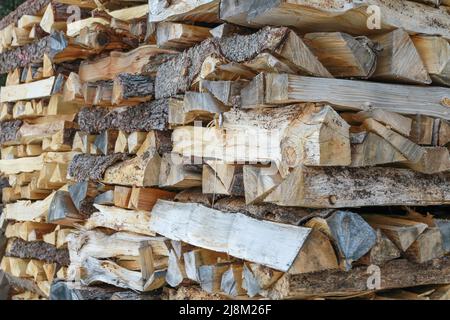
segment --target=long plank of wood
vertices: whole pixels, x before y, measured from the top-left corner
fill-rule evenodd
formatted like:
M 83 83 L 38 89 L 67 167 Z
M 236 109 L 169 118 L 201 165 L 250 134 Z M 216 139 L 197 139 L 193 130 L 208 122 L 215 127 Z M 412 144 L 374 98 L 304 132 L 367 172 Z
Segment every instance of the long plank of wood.
M 330 270 L 314 273 L 295 275 L 287 275 L 278 281 L 273 288 L 269 290 L 268 296 L 273 299 L 299 298 L 333 296 L 349 296 L 372 291 L 367 286 L 367 281 L 371 275 L 366 266 L 363 266 L 354 268 L 348 272 L 334 270 Z M 379 290 L 383 290 L 416 286 L 435 284 L 446 284 L 450 282 L 450 257 L 444 257 L 422 264 L 413 263 L 405 259 L 398 259 L 390 261 L 380 267 L 381 280 Z M 372 277 L 377 275 L 372 273 Z
M 265 200 L 282 206 L 296 206 L 316 208 L 333 208 L 388 205 L 437 205 L 450 203 L 450 189 L 449 185 L 450 174 L 427 175 L 404 169 L 374 167 L 360 168 L 332 168 L 304 167 L 295 168 L 292 172 Z
M 292 264 L 310 232 L 310 228 L 291 226 L 265 221 L 259 221 L 239 213 L 228 213 L 208 208 L 198 204 L 186 203 L 179 203 L 159 200 L 152 211 L 150 221 L 150 229 L 171 239 L 181 241 L 214 251 L 225 252 L 233 256 L 265 265 L 281 271 L 287 271 Z M 214 234 L 214 241 L 210 241 L 208 235 Z
M 12 86 L 2 87 L 0 93 L 0 100 L 2 103 L 7 102 L 12 102 L 22 100 L 28 100 L 40 98 L 47 97 L 51 96 L 52 92 L 55 82 L 56 77 L 50 77 L 50 78 L 34 82 L 23 84 L 16 85 Z
M 265 74 L 265 104 L 272 105 L 302 102 L 327 102 L 340 109 L 347 110 L 365 110 L 369 106 L 403 114 L 419 114 L 450 119 L 450 109 L 447 105 L 450 94 L 450 89 L 439 87 L 426 87 L 407 85 L 387 84 L 364 81 L 359 81 L 336 79 L 317 78 L 283 74 Z
M 364 35 L 389 31 L 401 27 L 411 34 L 423 34 L 438 35 L 450 40 L 450 22 L 448 13 L 442 10 L 425 5 L 410 1 L 382 0 L 347 1 L 343 0 L 322 1 L 296 0 L 266 1 L 253 0 L 238 2 L 234 0 L 221 0 L 220 18 L 225 21 L 246 26 L 281 25 L 293 27 L 306 32 L 325 32 L 336 31 L 345 32 L 356 35 Z M 379 12 L 379 20 L 372 18 Z M 380 9 L 374 9 L 370 6 L 376 6 Z

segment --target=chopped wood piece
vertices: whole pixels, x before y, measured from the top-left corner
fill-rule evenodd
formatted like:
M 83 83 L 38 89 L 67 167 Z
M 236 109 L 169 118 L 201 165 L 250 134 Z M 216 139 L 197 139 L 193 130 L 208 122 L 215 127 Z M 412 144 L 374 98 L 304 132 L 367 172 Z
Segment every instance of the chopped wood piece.
M 126 159 L 126 155 L 122 154 L 115 154 L 104 156 L 95 156 L 83 154 L 80 154 L 75 156 L 69 166 L 68 171 L 68 175 L 76 181 L 79 182 L 91 180 L 95 181 L 97 180 L 101 180 L 107 168 L 122 160 Z
M 245 165 L 243 168 L 243 179 L 245 195 L 245 200 L 246 204 L 255 204 L 263 202 L 266 196 L 272 192 L 275 187 L 283 181 L 280 174 L 271 167 L 261 167 Z
M 212 56 L 226 60 L 233 63 L 241 63 L 252 59 L 259 54 L 265 52 L 271 52 L 279 56 L 281 60 L 297 71 L 301 74 L 328 77 L 332 76 L 322 65 L 297 35 L 292 31 L 286 28 L 272 28 L 268 27 L 250 35 L 235 35 L 221 39 L 207 39 L 200 44 L 183 52 L 175 58 L 161 65 L 158 69 L 155 84 L 155 92 L 156 98 L 163 98 L 172 97 L 178 94 L 188 91 L 200 73 L 204 73 L 204 63 L 207 58 Z M 186 61 L 190 61 L 189 65 Z
M 269 266 L 286 272 L 292 264 L 310 231 L 308 228 L 297 227 L 256 220 L 240 214 L 228 214 L 196 204 L 178 203 L 159 200 L 152 211 L 150 222 L 150 228 L 156 232 L 175 240 L 181 240 L 187 243 L 220 252 L 225 252 L 233 256 Z M 216 234 L 214 243 L 210 242 L 207 237 L 200 236 L 204 232 Z M 251 235 L 256 233 L 263 236 L 257 238 L 263 242 L 255 246 L 254 239 Z M 251 247 L 243 249 L 248 243 L 253 243 Z M 252 237 L 252 241 L 245 240 L 246 237 Z M 193 224 L 194 221 L 201 221 L 201 223 Z M 270 245 L 262 243 L 270 241 Z M 253 252 L 257 246 L 257 253 Z M 279 240 L 274 242 L 274 237 Z M 219 225 L 216 221 L 222 221 Z M 266 251 L 263 255 L 261 250 Z M 274 246 L 280 248 L 275 250 Z
M 370 276 L 376 276 L 373 271 L 368 274 L 367 267 L 362 266 L 354 268 L 348 272 L 336 270 L 322 271 L 323 272 L 295 275 L 287 275 L 280 279 L 273 288 L 269 290 L 268 297 L 274 299 L 326 297 L 327 296 L 351 296 L 357 294 L 368 292 L 367 281 Z M 396 259 L 388 262 L 380 267 L 381 281 L 378 290 L 382 290 L 432 284 L 447 284 L 449 280 L 450 260 L 447 256 L 439 259 L 422 264 L 413 263 L 405 259 Z
M 301 166 L 293 170 L 288 176 L 264 201 L 283 206 L 299 206 L 315 208 L 334 208 L 368 206 L 407 205 L 428 205 L 445 204 L 449 202 L 450 192 L 447 187 L 449 177 L 448 174 L 432 175 L 427 175 L 404 169 L 372 167 L 364 168 L 329 168 L 307 167 Z M 413 181 L 417 188 L 411 188 L 411 181 Z
M 78 223 L 84 219 L 84 217 L 76 208 L 70 196 L 69 192 L 65 191 L 59 190 L 54 195 L 48 212 L 47 221 L 57 224 L 66 225 L 73 225 L 74 223 Z
M 163 190 L 152 188 L 132 188 L 128 204 L 128 208 L 136 210 L 142 210 L 151 211 L 153 207 L 158 199 L 171 200 L 175 197 L 175 193 Z
M 407 137 L 410 135 L 412 128 L 412 119 L 403 116 L 397 113 L 391 112 L 381 109 L 372 109 L 365 111 L 361 111 L 357 113 L 352 115 L 352 119 L 362 123 L 365 119 L 372 118 L 377 121 L 385 125 L 390 129 L 395 131 Z
M 35 259 L 39 260 L 53 263 L 54 262 L 62 266 L 68 266 L 70 263 L 69 254 L 67 249 L 56 249 L 56 247 L 42 241 L 27 242 L 20 239 L 12 239 L 8 245 L 7 252 L 9 256 L 15 257 L 23 259 Z
M 219 194 L 237 196 L 244 196 L 244 184 L 242 166 L 225 164 L 220 161 L 211 160 L 206 162 L 207 164 L 203 166 L 202 175 L 202 192 L 206 194 Z
M 381 47 L 381 51 L 378 56 L 377 65 L 373 78 L 378 80 L 392 82 L 400 82 L 422 84 L 431 84 L 431 79 L 422 61 L 420 56 L 407 32 L 402 29 L 398 29 L 389 33 L 371 38 L 374 42 L 378 43 Z
M 112 95 L 112 105 L 119 105 L 126 104 L 128 105 L 147 101 L 151 99 L 154 95 L 154 78 L 150 76 L 142 75 L 137 75 L 125 73 L 123 74 L 119 74 L 114 80 L 113 90 Z
M 448 149 L 444 147 L 422 147 L 425 151 L 419 162 L 414 163 L 409 161 L 403 162 L 402 164 L 407 167 L 413 170 L 424 173 L 429 174 L 434 174 L 442 172 L 446 172 L 450 171 L 450 154 Z
M 444 103 L 450 94 L 449 89 L 437 87 L 426 87 L 377 83 L 365 81 L 357 81 L 338 79 L 315 78 L 284 74 L 266 74 L 263 90 L 265 96 L 264 104 L 271 105 L 305 102 L 326 102 L 344 110 L 366 110 L 369 106 L 403 114 L 419 114 L 450 119 L 450 112 Z M 351 87 L 352 97 L 339 93 L 348 92 Z
M 119 231 L 133 232 L 150 236 L 154 236 L 155 232 L 149 227 L 150 216 L 149 212 L 129 210 L 95 204 L 94 205 L 99 211 L 93 213 L 85 223 L 85 227 L 88 231 L 98 227 L 103 227 Z
M 219 8 L 219 0 L 203 0 L 197 1 L 189 0 L 177 3 L 178 2 L 171 3 L 171 2 L 156 0 L 152 0 L 149 2 L 150 10 L 149 21 L 153 23 L 167 21 L 181 21 L 202 22 L 215 23 L 219 22 L 218 12 Z
M 380 229 L 377 229 L 377 238 L 376 243 L 365 256 L 364 256 L 357 262 L 367 265 L 376 265 L 380 266 L 387 262 L 400 257 L 400 251 L 398 247 L 387 237 L 384 234 Z
M 324 2 L 318 1 L 314 2 L 308 1 L 285 0 L 279 1 L 260 1 L 256 0 L 239 2 L 232 0 L 223 0 L 220 6 L 220 18 L 227 22 L 246 26 L 279 25 L 291 26 L 304 32 L 335 31 L 346 32 L 350 34 L 364 34 L 384 32 L 403 27 L 410 34 L 423 34 L 440 35 L 447 39 L 450 38 L 448 15 L 445 11 L 409 1 L 400 3 L 394 0 L 367 0 L 355 2 L 339 1 Z M 373 19 L 373 5 L 377 6 L 382 13 L 379 22 L 379 27 Z
M 52 77 L 47 79 L 34 82 L 26 84 L 21 84 L 12 86 L 2 87 L 1 92 L 0 100 L 2 103 L 7 102 L 12 102 L 22 100 L 29 100 L 39 98 L 47 97 L 52 95 L 56 77 Z
M 405 251 L 405 256 L 409 259 L 415 262 L 419 263 L 423 263 L 433 259 L 443 257 L 444 253 L 441 233 L 438 228 L 429 228 L 422 233 L 421 233 L 411 246 Z
M 304 38 L 306 43 L 324 66 L 334 77 L 348 77 L 369 78 L 375 70 L 377 63 L 377 57 L 374 44 L 366 37 L 360 37 L 354 38 L 348 34 L 337 32 L 331 33 L 312 33 L 306 34 Z
M 195 165 L 190 165 L 189 162 L 190 159 L 185 159 L 180 155 L 176 153 L 167 153 L 163 155 L 161 162 L 161 167 L 159 179 L 159 187 L 165 187 L 179 189 L 183 189 L 193 187 L 197 187 L 202 185 L 202 180 L 201 167 L 200 170 Z
M 158 47 L 170 49 L 180 50 L 188 48 L 202 41 L 211 36 L 209 28 L 178 23 L 166 22 L 162 22 L 157 25 L 157 35 L 156 35 Z
M 124 73 L 137 74 L 142 73 L 144 66 L 150 61 L 151 57 L 161 54 L 168 54 L 173 53 L 173 51 L 156 48 L 153 46 L 142 46 L 132 51 L 123 53 L 114 51 L 107 57 L 92 61 L 86 61 L 81 63 L 79 71 L 79 77 L 82 82 L 93 82 L 101 80 L 112 80 L 120 74 Z
M 115 186 L 114 189 L 114 204 L 116 207 L 127 208 L 129 204 L 132 188 L 120 186 Z

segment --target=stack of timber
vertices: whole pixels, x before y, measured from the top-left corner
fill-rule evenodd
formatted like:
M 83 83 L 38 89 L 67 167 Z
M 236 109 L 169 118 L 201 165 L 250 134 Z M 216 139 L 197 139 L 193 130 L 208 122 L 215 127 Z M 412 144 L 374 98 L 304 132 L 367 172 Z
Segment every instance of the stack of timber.
M 0 94 L 0 133 L 3 212 L 0 221 L 0 246 L 1 268 L 9 282 L 9 291 L 0 295 L 15 299 L 269 299 L 450 299 L 450 220 L 446 211 L 450 202 L 450 14 L 448 1 L 348 0 L 318 1 L 153 0 L 145 1 L 49 1 L 32 0 L 0 21 L 0 72 L 8 75 Z M 80 5 L 81 20 L 69 22 L 65 9 L 74 4 Z M 379 21 L 366 12 L 371 5 L 380 9 Z M 370 29 L 371 18 L 377 26 Z

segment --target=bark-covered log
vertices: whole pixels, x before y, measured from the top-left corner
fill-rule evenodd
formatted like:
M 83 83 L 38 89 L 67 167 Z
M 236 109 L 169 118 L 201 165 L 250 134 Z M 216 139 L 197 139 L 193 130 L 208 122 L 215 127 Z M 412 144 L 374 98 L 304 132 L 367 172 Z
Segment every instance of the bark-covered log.
M 108 109 L 99 107 L 95 108 L 83 108 L 78 115 L 78 122 L 80 130 L 92 134 L 96 134 L 107 129 L 121 130 L 127 133 L 138 131 L 165 130 L 168 126 L 168 121 L 169 99 L 163 99 L 150 102 L 146 102 L 133 107 L 116 109 L 112 111 Z
M 161 65 L 158 69 L 155 84 L 155 94 L 156 98 L 165 98 L 173 96 L 177 94 L 186 92 L 200 73 L 203 63 L 207 57 L 212 55 L 223 58 L 227 61 L 238 63 L 249 61 L 264 52 L 279 52 L 282 59 L 295 70 L 305 74 L 317 75 L 327 77 L 331 77 L 328 71 L 319 63 L 313 66 L 309 65 L 315 58 L 301 41 L 293 32 L 287 28 L 277 28 L 267 27 L 251 35 L 235 35 L 219 39 L 215 38 L 208 39 L 184 52 L 176 57 Z M 307 62 L 292 56 L 292 52 L 287 53 L 282 50 L 285 43 L 296 48 L 287 51 L 298 50 L 302 51 L 299 55 L 303 54 L 308 57 Z
M 125 74 L 125 73 L 117 76 L 114 80 L 113 92 L 112 99 L 112 103 L 116 105 L 123 104 L 145 101 L 150 100 L 154 95 L 154 77 L 149 76 L 145 75 Z
M 27 242 L 17 238 L 12 241 L 8 246 L 6 254 L 7 256 L 16 257 L 24 259 L 35 259 L 43 261 L 50 263 L 56 263 L 62 266 L 68 266 L 70 263 L 69 253 L 67 249 L 58 249 L 54 246 L 43 241 Z
M 0 22 L 0 31 L 6 27 L 11 24 L 15 24 L 23 15 L 35 15 L 39 13 L 44 11 L 46 7 L 52 0 L 27 0 L 16 8 L 16 9 L 3 18 Z
M 79 154 L 75 156 L 69 166 L 68 171 L 68 175 L 74 180 L 78 182 L 86 181 L 90 180 L 95 181 L 101 180 L 107 168 L 115 164 L 116 163 L 127 159 L 127 155 L 120 153 L 104 156 L 98 156 L 86 154 Z
M 55 32 L 50 35 L 35 42 L 17 48 L 12 50 L 6 51 L 0 54 L 0 74 L 7 73 L 15 69 L 24 67 L 32 63 L 36 63 L 42 61 L 45 53 L 51 59 L 66 49 L 68 45 L 68 42 L 63 32 Z
M 33 279 L 23 278 L 16 277 L 11 275 L 12 274 L 5 273 L 6 279 L 8 280 L 10 288 L 12 288 L 20 292 L 26 291 L 30 291 L 37 294 L 42 297 L 46 297 L 46 294 L 41 290 L 37 284 Z
M 22 124 L 22 120 L 12 120 L 14 121 L 2 122 L 0 124 L 0 144 L 4 144 L 9 141 L 15 141 L 17 138 L 18 133 L 20 128 Z

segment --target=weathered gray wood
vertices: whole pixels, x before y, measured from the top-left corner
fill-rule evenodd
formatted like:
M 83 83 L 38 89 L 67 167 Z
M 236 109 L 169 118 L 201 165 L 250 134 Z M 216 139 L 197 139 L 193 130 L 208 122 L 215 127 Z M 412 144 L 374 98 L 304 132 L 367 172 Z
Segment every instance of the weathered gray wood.
M 282 74 L 267 74 L 265 80 L 265 104 L 272 105 L 303 102 L 326 102 L 344 110 L 366 110 L 369 106 L 403 114 L 419 114 L 450 119 L 450 109 L 444 105 L 446 100 L 450 94 L 450 89 L 438 87 L 426 87 L 392 84 L 387 84 L 363 81 L 356 81 L 337 79 L 316 78 Z
M 260 221 L 250 218 L 238 213 L 225 213 L 196 204 L 180 203 L 159 200 L 152 211 L 150 222 L 150 228 L 158 233 L 174 240 L 182 241 L 197 246 L 219 252 L 226 252 L 232 256 L 263 264 L 279 270 L 288 271 L 311 229 L 285 225 L 264 221 Z M 214 234 L 214 241 L 210 241 L 209 235 Z

